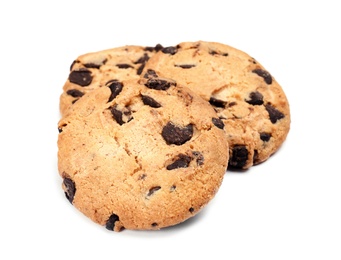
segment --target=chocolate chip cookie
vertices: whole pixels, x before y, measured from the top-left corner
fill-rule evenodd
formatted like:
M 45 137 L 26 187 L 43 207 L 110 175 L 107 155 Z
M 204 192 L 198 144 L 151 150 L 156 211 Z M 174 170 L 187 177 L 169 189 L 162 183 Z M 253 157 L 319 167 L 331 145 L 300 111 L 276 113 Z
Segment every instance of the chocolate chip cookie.
M 63 88 L 63 92 L 60 97 L 60 111 L 63 117 L 71 106 L 86 93 L 102 86 L 110 85 L 112 80 L 123 80 L 133 78 L 139 78 L 140 75 L 147 60 L 156 52 L 163 48 L 159 43 L 154 47 L 146 47 L 131 45 L 123 46 L 106 50 L 85 54 L 80 56 L 71 64 L 69 76 Z
M 285 140 L 290 128 L 290 115 L 289 104 L 283 89 L 271 74 L 257 61 L 247 54 L 239 50 L 221 43 L 199 41 L 197 42 L 184 42 L 175 46 L 165 47 L 150 59 L 145 66 L 142 74 L 154 73 L 172 78 L 197 93 L 214 107 L 220 120 L 224 123 L 229 145 L 229 166 L 234 168 L 245 169 L 265 161 L 276 152 Z
M 228 163 L 228 145 L 224 122 L 217 115 L 212 106 L 195 93 L 170 79 L 160 77 L 150 72 L 147 78 L 124 80 L 117 80 L 110 78 L 100 79 L 111 83 L 106 84 L 87 93 L 70 108 L 70 112 L 60 120 L 58 142 L 58 167 L 66 197 L 75 207 L 92 220 L 110 230 L 119 231 L 125 228 L 141 230 L 158 229 L 180 223 L 197 214 L 214 197 L 222 182 Z

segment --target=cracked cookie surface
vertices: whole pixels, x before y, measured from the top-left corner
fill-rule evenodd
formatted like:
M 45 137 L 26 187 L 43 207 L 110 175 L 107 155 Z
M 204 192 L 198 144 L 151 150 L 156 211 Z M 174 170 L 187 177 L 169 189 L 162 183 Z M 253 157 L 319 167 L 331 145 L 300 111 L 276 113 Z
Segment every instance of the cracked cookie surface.
M 106 85 L 86 94 L 70 108 L 70 113 L 59 121 L 58 152 L 58 168 L 63 181 L 62 185 L 67 199 L 80 211 L 95 222 L 110 230 L 119 231 L 125 228 L 142 230 L 157 229 L 177 224 L 197 214 L 215 195 L 221 185 L 228 161 L 228 143 L 223 124 L 211 106 L 196 94 L 172 80 L 153 76 L 148 78 L 114 81 L 112 86 Z
M 229 144 L 229 167 L 241 169 L 245 169 L 265 161 L 276 152 L 285 140 L 290 128 L 290 113 L 289 104 L 284 91 L 272 75 L 257 61 L 246 53 L 224 44 L 213 42 L 197 41 L 199 42 L 184 42 L 177 45 L 164 48 L 152 57 L 145 65 L 142 75 L 152 73 L 172 78 L 197 93 L 214 107 L 220 119 L 224 124 Z
M 72 105 L 72 104 L 76 102 L 86 93 L 100 87 L 110 85 L 112 80 L 118 80 L 120 81 L 128 79 L 139 78 L 140 75 L 147 60 L 151 57 L 158 51 L 163 48 L 159 43 L 154 47 L 147 47 L 132 45 L 123 46 L 105 50 L 85 54 L 78 57 L 72 62 L 70 69 L 70 74 L 63 87 L 63 92 L 60 97 L 60 111 L 63 117 Z

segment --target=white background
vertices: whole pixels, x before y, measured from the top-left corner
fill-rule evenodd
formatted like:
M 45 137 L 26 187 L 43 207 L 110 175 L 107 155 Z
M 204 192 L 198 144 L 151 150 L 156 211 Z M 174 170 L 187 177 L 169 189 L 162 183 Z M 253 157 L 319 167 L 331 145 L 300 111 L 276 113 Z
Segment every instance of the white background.
M 290 259 L 341 259 L 341 208 L 340 129 L 341 21 L 338 1 L 266 1 L 262 0 L 252 1 L 128 1 L 2 1 L 0 5 L 0 45 L 1 123 L 0 234 L 1 242 L 0 259 L 196 259 Z M 265 163 L 244 172 L 227 172 L 222 186 L 215 198 L 199 215 L 180 225 L 159 231 L 124 231 L 120 233 L 111 232 L 92 222 L 80 213 L 65 199 L 57 169 L 57 123 L 59 119 L 59 98 L 72 61 L 81 54 L 128 44 L 151 46 L 161 43 L 165 47 L 181 42 L 197 40 L 216 41 L 230 45 L 246 52 L 260 62 L 282 86 L 290 102 L 292 118 L 291 128 L 287 140 L 278 152 Z

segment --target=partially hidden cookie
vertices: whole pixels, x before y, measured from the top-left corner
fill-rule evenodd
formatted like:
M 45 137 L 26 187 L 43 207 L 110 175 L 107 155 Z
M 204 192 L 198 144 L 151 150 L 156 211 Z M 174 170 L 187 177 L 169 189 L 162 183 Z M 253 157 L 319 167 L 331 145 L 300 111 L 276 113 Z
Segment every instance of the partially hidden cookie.
M 105 50 L 85 54 L 80 56 L 71 64 L 70 73 L 63 87 L 63 92 L 60 97 L 60 111 L 62 116 L 64 116 L 72 105 L 77 101 L 86 93 L 102 86 L 110 86 L 115 79 L 120 81 L 133 78 L 139 78 L 145 64 L 148 59 L 156 52 L 163 48 L 159 43 L 154 47 L 147 47 L 132 45 L 123 46 Z
M 158 229 L 178 224 L 195 215 L 215 196 L 222 182 L 228 162 L 228 144 L 223 123 L 210 105 L 196 94 L 172 80 L 151 76 L 147 79 L 133 79 L 114 82 L 114 87 L 105 85 L 86 94 L 70 108 L 73 111 L 59 121 L 58 152 L 58 168 L 63 181 L 62 185 L 67 199 L 79 210 L 92 220 L 110 230 L 119 231 L 123 229 L 143 230 Z
M 163 76 L 172 78 L 197 93 L 214 107 L 218 114 L 220 119 L 224 122 L 229 144 L 229 168 L 246 169 L 267 160 L 272 154 L 276 152 L 285 140 L 290 128 L 290 112 L 288 100 L 282 88 L 271 74 L 256 60 L 242 51 L 221 43 L 199 41 L 197 42 L 184 42 L 177 45 L 164 48 L 151 58 L 145 66 L 142 74 L 153 72 Z

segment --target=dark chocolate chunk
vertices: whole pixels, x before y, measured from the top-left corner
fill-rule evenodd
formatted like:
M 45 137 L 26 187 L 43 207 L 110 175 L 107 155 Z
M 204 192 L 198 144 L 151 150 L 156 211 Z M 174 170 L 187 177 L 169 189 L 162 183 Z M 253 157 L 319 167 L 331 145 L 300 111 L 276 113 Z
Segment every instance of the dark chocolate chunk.
M 238 168 L 240 169 L 244 167 L 245 166 L 248 159 L 248 152 L 247 148 L 243 145 L 237 145 L 232 148 L 232 155 L 230 156 L 229 165 L 230 166 L 234 168 Z
M 150 225 L 153 227 L 157 227 L 159 225 L 155 222 Z
M 91 71 L 87 69 L 83 68 L 80 69 L 71 71 L 69 75 L 69 81 L 73 83 L 77 84 L 83 87 L 87 86 L 92 82 L 92 78 Z
M 71 179 L 66 177 L 66 178 L 63 179 L 63 183 L 65 187 L 66 191 L 65 192 L 66 199 L 67 198 L 72 205 L 73 201 L 76 191 L 76 187 L 74 181 Z
M 174 86 L 176 86 L 176 84 L 175 82 L 171 82 L 163 79 L 155 78 L 149 78 L 146 84 L 145 85 L 146 87 L 157 90 L 166 90 L 173 85 Z
M 237 105 L 237 102 L 233 101 L 228 103 L 228 107 L 231 107 Z
M 194 67 L 197 65 L 191 64 L 180 64 L 178 65 L 174 65 L 175 67 L 179 67 L 185 69 L 189 69 Z
M 80 61 L 74 60 L 70 66 L 70 71 L 74 70 L 73 69 L 73 66 Z
M 158 44 L 154 47 L 154 51 L 158 52 L 159 51 L 163 49 L 164 47 L 160 44 Z
M 107 229 L 111 231 L 113 231 L 115 227 L 115 222 L 118 221 L 119 221 L 119 217 L 115 214 L 112 214 L 109 218 L 106 223 L 106 227 L 105 225 L 106 229 Z
M 183 154 L 179 154 L 174 162 L 166 167 L 167 170 L 171 170 L 179 168 L 187 168 L 189 165 L 192 159 L 190 156 Z
M 78 98 L 74 100 L 73 99 L 72 104 L 76 103 L 77 100 L 78 102 L 79 98 Z
M 189 210 L 190 213 L 193 213 L 195 209 L 192 207 L 190 207 Z
M 261 133 L 260 134 L 260 139 L 265 142 L 268 142 L 270 140 L 271 136 L 271 134 L 269 133 L 263 132 Z
M 131 65 L 129 64 L 121 63 L 123 64 L 116 64 L 117 67 L 121 69 L 135 68 Z
M 219 118 L 212 118 L 212 121 L 215 126 L 221 129 L 224 129 L 224 125 L 223 121 Z
M 213 106 L 218 107 L 225 108 L 225 107 L 227 103 L 228 102 L 217 99 L 213 97 L 211 97 L 209 101 L 209 103 Z
M 122 83 L 116 80 L 113 80 L 106 83 L 106 84 L 110 89 L 111 90 L 111 94 L 108 100 L 108 102 L 110 102 L 122 91 L 123 85 Z
M 115 119 L 118 124 L 123 125 L 123 124 L 128 122 L 132 120 L 134 118 L 131 115 L 131 110 L 130 112 L 129 108 L 125 108 L 123 112 L 117 109 L 117 105 L 116 105 L 113 107 L 109 108 L 112 114 L 114 119 Z
M 270 104 L 266 104 L 268 105 L 265 105 L 265 107 L 268 113 L 269 113 L 270 121 L 274 124 L 279 120 L 285 117 L 283 113 L 278 110 Z
M 171 46 L 169 47 L 164 47 L 162 50 L 163 53 L 168 54 L 175 55 L 173 54 L 177 53 L 177 47 Z
M 107 59 L 105 59 L 99 63 L 89 63 L 83 65 L 87 68 L 93 68 L 98 69 L 107 62 Z
M 101 65 L 102 64 L 88 63 L 83 65 L 87 68 L 92 68 L 99 69 Z
M 81 97 L 85 94 L 84 93 L 76 89 L 71 89 L 66 92 L 66 93 L 71 96 L 74 97 Z
M 142 100 L 145 105 L 148 105 L 154 108 L 158 108 L 161 107 L 161 104 L 159 103 L 154 99 L 146 95 L 142 95 Z
M 251 92 L 249 95 L 250 100 L 244 100 L 248 103 L 252 105 L 262 105 L 263 103 L 263 96 L 260 92 L 256 91 L 255 92 Z
M 146 51 L 153 52 L 153 51 L 157 52 L 163 49 L 163 46 L 160 44 L 158 44 L 154 47 L 149 47 L 149 46 L 144 49 Z
M 171 122 L 168 122 L 163 128 L 162 132 L 162 136 L 168 145 L 173 144 L 177 145 L 181 145 L 185 143 L 192 138 L 193 134 L 193 126 L 194 125 L 190 124 L 184 127 L 179 127 L 175 125 Z
M 142 72 L 145 66 L 145 63 L 142 63 L 137 69 L 136 73 L 138 74 L 136 75 L 141 75 Z
M 214 56 L 215 55 L 228 56 L 228 53 L 220 53 L 216 51 L 212 50 L 211 51 L 210 49 L 209 54 Z
M 146 73 L 145 73 L 143 77 L 149 79 L 147 78 L 157 77 L 158 77 L 158 76 L 154 70 L 150 69 L 148 69 Z
M 261 69 L 256 69 L 252 71 L 254 73 L 263 78 L 266 83 L 270 85 L 271 83 L 272 85 L 272 75 L 271 77 L 270 73 L 265 70 Z
M 138 59 L 138 60 L 133 63 L 136 64 L 146 63 L 149 59 L 150 58 L 147 53 L 144 53 L 144 55 Z
M 204 164 L 204 156 L 198 151 L 193 151 L 192 153 L 196 158 L 197 165 L 200 166 Z
M 161 189 L 161 187 L 159 186 L 154 186 L 156 187 L 152 187 L 149 191 L 147 195 L 147 196 L 151 196 L 152 195 L 157 191 Z

